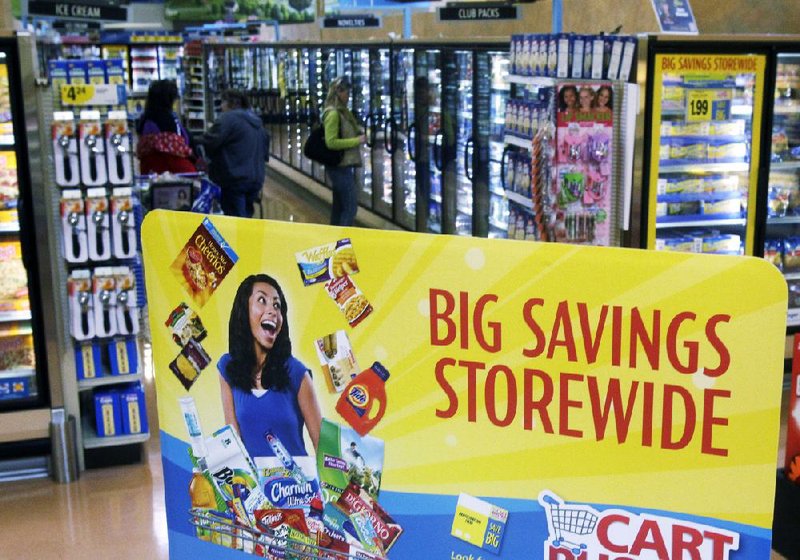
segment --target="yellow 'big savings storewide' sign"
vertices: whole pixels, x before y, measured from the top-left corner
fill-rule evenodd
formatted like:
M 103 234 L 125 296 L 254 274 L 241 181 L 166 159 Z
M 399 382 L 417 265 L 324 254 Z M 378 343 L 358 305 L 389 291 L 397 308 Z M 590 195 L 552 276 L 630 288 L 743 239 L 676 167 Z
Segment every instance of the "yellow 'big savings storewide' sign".
M 171 267 L 204 218 L 198 215 L 158 211 L 148 215 L 143 234 L 161 430 L 172 558 L 235 558 L 245 554 L 197 539 L 188 521 L 189 439 L 177 399 L 193 395 L 204 428 L 209 432 L 225 426 L 216 361 L 228 351 L 228 321 L 236 288 L 247 275 L 265 272 L 279 280 L 288 304 L 293 354 L 310 369 L 324 418 L 346 425 L 335 409 L 339 395 L 327 389 L 314 347 L 315 339 L 345 329 L 362 370 L 377 360 L 388 369 L 386 414 L 369 434 L 386 442 L 379 503 L 403 531 L 386 556 L 393 559 L 495 557 L 603 560 L 631 558 L 768 558 L 781 390 L 786 287 L 778 271 L 760 259 L 583 247 L 328 227 L 211 217 L 210 224 L 238 258 L 201 307 L 194 303 Z M 374 310 L 353 328 L 322 285 L 303 285 L 295 254 L 343 238 L 350 238 L 360 271 L 351 277 Z M 164 321 L 181 301 L 195 308 L 209 334 L 201 343 L 212 360 L 188 390 L 167 368 L 177 350 Z M 450 534 L 462 493 L 485 500 L 506 522 L 490 553 Z M 592 521 L 591 528 L 564 525 L 565 511 Z

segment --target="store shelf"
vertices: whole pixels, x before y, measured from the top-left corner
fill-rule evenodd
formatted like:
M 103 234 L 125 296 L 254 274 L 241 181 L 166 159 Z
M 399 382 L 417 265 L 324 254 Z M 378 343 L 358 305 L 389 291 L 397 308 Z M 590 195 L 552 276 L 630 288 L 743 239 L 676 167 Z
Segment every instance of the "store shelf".
M 800 104 L 795 106 L 776 106 L 774 109 L 774 114 L 779 115 L 800 115 Z
M 0 222 L 0 233 L 20 233 L 20 226 L 18 222 Z
M 92 379 L 83 379 L 78 381 L 78 385 L 79 391 L 89 390 L 97 387 L 122 383 L 128 383 L 140 381 L 144 378 L 141 373 L 134 373 L 136 374 L 114 375 L 105 376 Z
M 515 136 L 505 135 L 504 138 L 504 143 L 516 146 L 530 151 L 532 144 L 532 140 L 520 138 Z
M 23 311 L 12 311 L 0 312 L 0 323 L 4 322 L 21 321 L 31 320 L 31 314 L 30 310 L 25 310 Z
M 140 434 L 102 437 L 97 437 L 96 429 L 90 420 L 89 415 L 83 415 L 82 419 L 83 439 L 83 445 L 84 449 L 90 449 L 134 444 L 146 442 L 150 437 L 149 432 Z M 91 420 L 95 420 L 92 416 Z
M 14 379 L 24 377 L 35 377 L 36 373 L 35 368 L 16 368 L 18 369 L 4 370 L 0 371 L 0 380 L 7 379 Z
M 796 308 L 788 309 L 787 316 L 787 326 L 789 327 L 800 326 L 800 309 Z
M 800 224 L 800 216 L 786 216 L 782 217 L 767 217 L 767 226 L 778 225 L 785 225 Z
M 551 87 L 555 86 L 556 80 L 555 78 L 543 77 L 537 77 L 513 75 L 508 75 L 508 82 L 517 84 L 537 86 L 540 87 Z
M 693 227 L 724 226 L 744 226 L 747 221 L 743 218 L 738 219 L 723 219 L 717 220 L 713 219 L 703 220 L 692 220 L 661 223 L 656 222 L 656 229 L 680 228 Z
M 724 163 L 697 163 L 677 165 L 666 165 L 662 162 L 659 166 L 659 174 L 672 173 L 686 173 L 684 172 L 705 173 L 736 172 L 747 172 L 750 168 L 750 162 Z
M 788 161 L 786 162 L 772 162 L 770 165 L 770 171 L 787 170 L 800 170 L 800 161 Z
M 506 191 L 506 196 L 508 200 L 517 204 L 525 207 L 533 210 L 533 203 L 531 199 L 523 195 L 510 191 Z
M 787 272 L 789 273 L 784 273 L 784 278 L 787 280 L 795 280 L 800 279 L 800 272 Z

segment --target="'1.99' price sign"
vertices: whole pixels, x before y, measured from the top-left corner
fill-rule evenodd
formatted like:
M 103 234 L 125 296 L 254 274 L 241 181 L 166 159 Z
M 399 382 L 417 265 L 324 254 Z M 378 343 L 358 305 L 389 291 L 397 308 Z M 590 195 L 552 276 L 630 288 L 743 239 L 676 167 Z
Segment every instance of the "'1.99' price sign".
M 686 97 L 686 120 L 690 122 L 726 120 L 730 118 L 731 94 L 728 89 L 688 89 Z

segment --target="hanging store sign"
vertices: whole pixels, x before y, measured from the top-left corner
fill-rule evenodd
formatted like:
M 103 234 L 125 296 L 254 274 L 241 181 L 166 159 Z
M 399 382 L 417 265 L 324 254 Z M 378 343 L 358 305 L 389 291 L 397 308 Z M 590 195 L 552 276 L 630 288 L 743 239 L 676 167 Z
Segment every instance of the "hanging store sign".
M 479 4 L 472 6 L 466 5 L 455 7 L 451 6 L 438 8 L 438 17 L 440 21 L 483 21 L 506 20 L 514 20 L 518 19 L 518 14 L 517 7 L 512 5 L 484 5 Z
M 382 23 L 381 18 L 373 15 L 340 15 L 336 16 L 327 16 L 322 19 L 322 28 L 347 29 L 370 28 L 377 28 L 382 27 Z
M 73 18 L 87 20 L 96 20 L 127 21 L 128 17 L 128 12 L 126 8 L 104 5 L 87 3 L 71 2 L 51 2 L 40 0 L 33 0 L 28 3 L 28 11 L 29 15 L 52 16 L 59 18 Z
M 156 210 L 147 214 L 142 232 L 158 408 L 170 560 L 256 558 L 578 560 L 662 559 L 769 560 L 782 387 L 787 291 L 783 276 L 764 259 L 473 238 L 277 222 Z

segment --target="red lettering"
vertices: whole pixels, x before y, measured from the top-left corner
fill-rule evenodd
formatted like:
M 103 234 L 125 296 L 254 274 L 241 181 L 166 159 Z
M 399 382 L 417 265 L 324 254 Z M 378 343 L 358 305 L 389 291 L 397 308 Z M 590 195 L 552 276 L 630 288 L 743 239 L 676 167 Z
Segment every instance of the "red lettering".
M 477 371 L 485 369 L 486 365 L 484 363 L 464 360 L 458 362 L 459 366 L 465 367 L 467 369 L 468 391 L 468 421 L 473 423 L 477 421 L 477 399 L 476 397 Z
M 547 409 L 552 400 L 554 393 L 553 384 L 551 379 L 543 370 L 524 368 L 524 374 L 525 378 L 524 385 L 524 397 L 525 401 L 524 416 L 524 430 L 533 430 L 533 411 L 536 410 L 543 428 L 545 432 L 550 434 L 554 433 L 553 427 Z M 541 397 L 537 400 L 534 399 L 533 383 L 534 378 L 539 378 L 542 382 L 543 387 Z
M 596 433 L 597 441 L 604 439 L 605 433 L 612 407 L 613 408 L 616 425 L 617 439 L 619 443 L 624 443 L 626 440 L 638 389 L 638 381 L 632 383 L 625 410 L 622 410 L 622 397 L 619 379 L 613 378 L 609 380 L 607 393 L 604 401 L 601 406 L 597 379 L 591 376 L 587 378 L 589 392 L 589 396 Z
M 548 358 L 552 359 L 557 347 L 562 346 L 566 348 L 567 352 L 567 359 L 571 362 L 577 362 L 577 356 L 573 332 L 570 318 L 568 302 L 565 300 L 559 302 L 548 349 Z M 559 335 L 563 335 L 563 339 L 559 339 Z
M 724 374 L 728 369 L 730 365 L 730 353 L 726 346 L 717 335 L 716 330 L 717 323 L 726 323 L 730 321 L 731 315 L 714 315 L 707 321 L 705 331 L 707 339 L 711 345 L 719 353 L 720 363 L 716 368 L 710 369 L 706 367 L 703 373 L 710 377 L 718 377 Z
M 630 358 L 630 368 L 636 368 L 638 351 L 637 346 L 637 341 L 639 342 L 647 357 L 651 368 L 658 371 L 659 365 L 660 325 L 661 312 L 657 310 L 653 311 L 652 326 L 652 335 L 649 336 L 638 308 L 634 307 L 631 311 Z
M 499 365 L 491 368 L 488 373 L 485 389 L 485 399 L 488 418 L 494 425 L 502 427 L 510 425 L 514 419 L 517 403 L 517 391 L 515 378 L 512 371 L 506 366 Z M 498 418 L 496 408 L 496 400 L 495 387 L 497 378 L 499 373 L 505 374 L 506 382 L 506 411 L 503 419 Z
M 545 345 L 545 336 L 543 331 L 533 318 L 531 313 L 534 306 L 543 306 L 544 300 L 539 298 L 534 298 L 526 301 L 523 307 L 523 319 L 535 338 L 535 346 L 530 349 L 524 348 L 522 352 L 525 357 L 532 358 L 538 357 L 544 349 Z
M 641 555 L 643 550 L 652 550 L 657 554 L 659 559 L 669 559 L 667 548 L 658 525 L 657 521 L 645 519 L 642 523 L 635 539 L 630 549 L 630 553 L 635 556 Z
M 695 321 L 696 315 L 691 312 L 681 312 L 673 318 L 667 330 L 667 337 L 666 342 L 668 358 L 671 364 L 677 372 L 690 374 L 695 373 L 698 369 L 698 350 L 699 344 L 695 341 L 685 341 L 683 344 L 688 351 L 688 360 L 686 364 L 682 363 L 677 353 L 678 341 L 678 332 L 683 322 L 688 320 Z
M 661 447 L 664 449 L 681 449 L 687 446 L 691 439 L 695 428 L 696 418 L 696 410 L 691 396 L 688 390 L 682 387 L 674 385 L 664 385 L 664 408 L 662 418 L 662 428 Z M 685 419 L 683 428 L 683 432 L 677 441 L 672 441 L 672 432 L 675 426 L 673 395 L 680 396 L 683 402 L 685 414 Z
M 431 346 L 443 346 L 451 344 L 455 339 L 456 333 L 455 324 L 450 317 L 455 308 L 455 300 L 452 294 L 446 290 L 432 289 L 429 290 L 429 299 Z M 445 308 L 441 313 L 438 309 L 439 298 L 443 298 L 445 304 Z M 445 333 L 440 336 L 439 329 L 440 321 L 444 323 Z
M 604 304 L 601 308 L 596 329 L 596 333 L 594 337 L 592 335 L 593 329 L 589 324 L 588 307 L 586 303 L 580 301 L 577 305 L 579 316 L 582 337 L 584 342 L 584 350 L 586 355 L 587 363 L 592 364 L 596 362 L 608 312 L 608 306 Z
M 610 539 L 609 534 L 609 529 L 612 524 L 619 523 L 628 526 L 630 522 L 629 518 L 620 514 L 609 514 L 601 517 L 597 524 L 596 532 L 598 540 L 602 547 L 612 552 L 619 553 L 628 553 L 628 546 L 613 543 Z
M 569 429 L 569 416 L 571 408 L 579 409 L 583 407 L 583 403 L 578 400 L 569 400 L 569 384 L 573 381 L 583 381 L 583 376 L 579 374 L 562 373 L 560 377 L 559 390 L 559 397 L 560 401 L 559 406 L 559 434 L 579 438 L 584 434 L 581 430 L 573 429 Z
M 487 342 L 484 332 L 483 325 L 483 315 L 487 302 L 498 302 L 498 296 L 486 294 L 479 298 L 476 303 L 475 312 L 473 319 L 473 328 L 475 332 L 477 342 L 485 351 L 495 353 L 501 349 L 501 330 L 500 323 L 496 322 L 488 322 L 487 325 L 492 333 L 492 338 L 491 343 Z
M 651 447 L 653 442 L 653 413 L 654 391 L 654 384 L 650 382 L 645 382 L 643 385 L 644 401 L 642 411 L 643 416 L 642 423 L 642 445 L 646 447 Z
M 458 409 L 458 398 L 456 392 L 447 380 L 443 369 L 447 366 L 453 366 L 457 362 L 451 358 L 442 358 L 436 363 L 435 370 L 435 377 L 439 385 L 443 390 L 447 396 L 449 401 L 449 405 L 447 409 L 441 410 L 437 408 L 435 412 L 436 416 L 442 418 L 452 418 L 456 413 Z
M 612 335 L 612 365 L 617 366 L 621 366 L 621 351 L 622 329 L 622 308 L 619 306 L 614 306 L 612 310 L 612 318 L 613 316 L 612 326 L 613 330 Z
M 461 334 L 460 347 L 467 350 L 469 346 L 468 342 L 469 332 L 468 293 L 462 291 L 459 296 L 460 302 L 460 322 L 459 320 Z
M 712 542 L 712 560 L 724 560 L 727 558 L 726 551 L 726 545 L 733 547 L 734 543 L 734 539 L 731 535 L 726 535 L 710 531 L 704 531 L 703 536 Z
M 675 524 L 672 529 L 672 554 L 671 558 L 684 560 L 684 552 L 688 552 L 690 558 L 687 560 L 701 560 L 701 556 L 699 548 L 702 544 L 704 539 L 702 534 L 694 528 Z
M 729 422 L 727 418 L 714 417 L 714 399 L 718 397 L 727 399 L 731 397 L 731 391 L 725 390 L 717 390 L 709 389 L 704 392 L 704 404 L 702 430 L 701 445 L 701 452 L 705 454 L 721 456 L 725 457 L 728 456 L 728 450 L 724 448 L 714 448 L 712 442 L 713 437 L 712 430 L 714 425 L 727 426 Z

